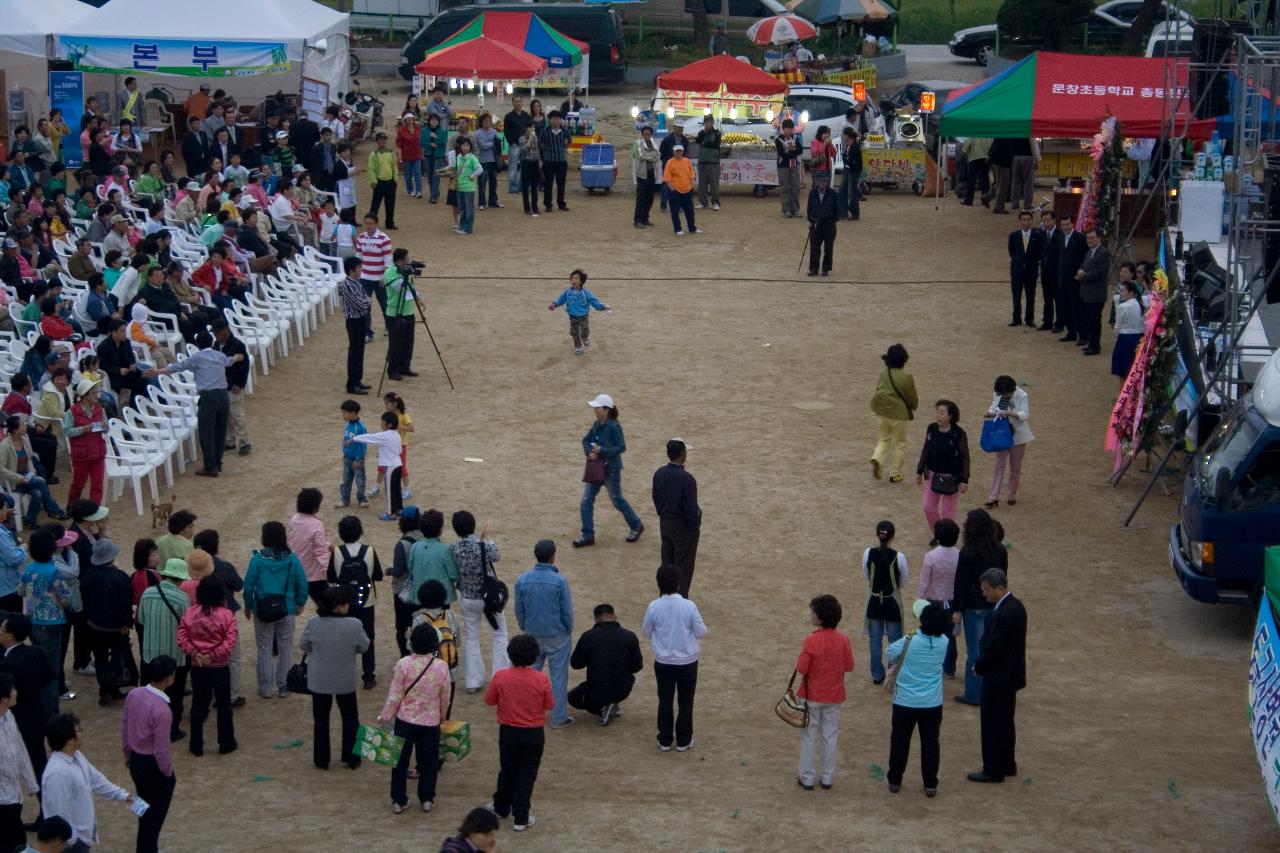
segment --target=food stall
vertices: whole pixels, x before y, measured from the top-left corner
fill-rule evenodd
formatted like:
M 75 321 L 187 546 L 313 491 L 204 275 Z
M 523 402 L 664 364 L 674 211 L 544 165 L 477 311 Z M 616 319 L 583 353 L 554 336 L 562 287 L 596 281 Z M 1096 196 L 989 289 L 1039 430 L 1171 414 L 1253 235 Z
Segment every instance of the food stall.
M 883 134 L 867 134 L 862 147 L 863 166 L 862 181 L 868 185 L 889 188 L 908 186 L 919 194 L 925 182 L 927 157 L 922 143 L 890 145 L 887 136 Z

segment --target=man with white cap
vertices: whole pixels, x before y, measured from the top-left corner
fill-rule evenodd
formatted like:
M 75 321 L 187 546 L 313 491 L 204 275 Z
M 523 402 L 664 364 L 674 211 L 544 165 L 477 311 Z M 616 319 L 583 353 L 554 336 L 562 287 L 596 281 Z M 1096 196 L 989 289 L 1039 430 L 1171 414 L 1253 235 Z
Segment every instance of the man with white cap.
M 680 212 L 684 212 L 688 230 L 696 234 L 704 233 L 695 224 L 692 196 L 695 180 L 693 164 L 685 155 L 685 146 L 677 142 L 672 148 L 672 158 L 666 162 L 663 172 L 663 182 L 667 190 L 672 222 L 676 236 L 683 236 L 685 232 L 681 227 Z
M 130 229 L 129 219 L 117 212 L 110 219 L 111 230 L 106 236 L 103 242 L 104 252 L 117 251 L 124 257 L 131 257 L 134 252 L 134 248 L 129 239 Z
M 655 509 L 660 519 L 661 563 L 674 565 L 679 572 L 679 593 L 688 599 L 700 534 L 701 510 L 698 504 L 696 479 L 685 468 L 689 446 L 682 438 L 676 437 L 667 442 L 666 449 L 669 462 L 654 473 L 652 492 Z

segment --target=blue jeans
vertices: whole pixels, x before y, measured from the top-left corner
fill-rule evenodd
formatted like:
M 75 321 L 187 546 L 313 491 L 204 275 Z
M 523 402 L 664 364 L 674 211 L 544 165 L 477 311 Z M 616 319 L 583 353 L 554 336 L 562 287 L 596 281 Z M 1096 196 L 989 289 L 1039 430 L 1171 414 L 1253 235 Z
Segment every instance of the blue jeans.
M 422 190 L 422 178 L 423 160 L 417 160 L 409 161 L 405 160 L 402 165 L 406 188 L 406 192 L 412 194 L 421 194 Z
M 17 491 L 27 494 L 31 497 L 24 519 L 25 524 L 34 527 L 37 523 L 39 512 L 42 506 L 48 514 L 59 514 L 63 511 L 51 494 L 46 480 L 39 476 L 34 476 L 16 487 Z
M 869 655 L 872 681 L 881 682 L 887 674 L 883 663 L 883 637 L 887 632 L 890 645 L 902 637 L 902 621 L 891 622 L 872 619 L 868 619 L 866 624 L 869 635 Z
M 366 499 L 365 487 L 366 483 L 366 474 L 363 460 L 354 460 L 343 456 L 343 476 L 340 488 L 340 502 L 347 505 L 350 501 L 351 486 L 354 479 L 356 489 L 356 498 L 358 503 L 364 503 Z
M 546 664 L 549 668 L 548 674 L 551 684 L 554 701 L 551 720 L 553 724 L 562 723 L 569 718 L 567 699 L 567 688 L 569 664 L 572 641 L 571 635 L 565 634 L 547 637 L 536 637 L 539 645 L 539 654 L 533 668 L 541 672 Z
M 515 193 L 520 191 L 519 176 L 520 166 L 520 162 L 517 151 L 513 149 L 511 153 L 518 156 L 511 156 L 508 168 L 508 189 L 509 193 Z
M 980 644 L 991 614 L 991 609 L 966 610 L 961 614 L 966 647 L 966 661 L 964 673 L 964 700 L 978 705 L 981 697 L 982 678 L 971 671 L 978 657 Z
M 458 190 L 457 194 L 459 205 L 460 214 L 459 229 L 464 233 L 470 234 L 473 230 L 475 214 L 475 191 L 464 191 Z
M 435 170 L 441 167 L 441 158 L 426 157 L 423 162 L 423 168 L 426 172 L 429 190 L 429 196 L 432 201 L 439 199 L 439 191 L 440 179 Z
M 636 513 L 622 495 L 620 483 L 620 469 L 614 466 L 607 466 L 606 481 L 603 486 L 607 491 L 613 506 L 622 513 L 629 529 L 634 530 L 641 527 L 641 522 Z M 585 484 L 581 504 L 582 536 L 588 539 L 594 539 L 593 509 L 595 500 L 602 486 L 595 484 Z

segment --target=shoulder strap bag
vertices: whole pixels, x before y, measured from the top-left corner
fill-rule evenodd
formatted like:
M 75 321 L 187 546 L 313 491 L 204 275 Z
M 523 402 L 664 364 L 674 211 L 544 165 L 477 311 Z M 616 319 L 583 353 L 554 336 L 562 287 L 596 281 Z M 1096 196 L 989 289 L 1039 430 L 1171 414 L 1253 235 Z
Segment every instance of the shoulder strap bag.
M 904 404 L 907 408 L 909 421 L 914 419 L 914 412 L 910 404 L 897 387 L 892 376 L 892 368 L 886 368 L 886 374 L 889 381 L 894 392 Z
M 498 630 L 496 614 L 501 613 L 509 599 L 509 590 L 507 585 L 498 578 L 492 564 L 488 559 L 484 541 L 480 539 L 479 543 L 483 574 L 481 584 L 481 597 L 484 603 L 484 611 L 485 617 L 494 631 Z
M 807 701 L 799 698 L 794 688 L 797 675 L 801 677 L 801 689 L 807 682 L 807 676 L 801 675 L 794 669 L 792 675 L 782 697 L 775 706 L 775 713 L 787 725 L 797 728 L 804 728 L 808 726 L 809 716 Z
M 904 643 L 902 653 L 896 662 L 888 667 L 886 671 L 886 676 L 883 685 L 884 690 L 892 695 L 895 689 L 897 678 L 908 653 L 911 641 L 913 635 L 909 635 Z

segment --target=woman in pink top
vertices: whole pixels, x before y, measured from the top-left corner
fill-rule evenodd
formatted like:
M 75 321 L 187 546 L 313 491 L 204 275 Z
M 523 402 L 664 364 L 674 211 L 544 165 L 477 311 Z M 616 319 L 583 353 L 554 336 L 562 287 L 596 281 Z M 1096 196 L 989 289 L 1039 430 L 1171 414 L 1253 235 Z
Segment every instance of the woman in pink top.
M 378 720 L 384 728 L 394 720 L 394 734 L 406 740 L 398 762 L 391 775 L 391 796 L 394 812 L 399 815 L 408 807 L 407 779 L 410 757 L 416 752 L 418 776 L 417 796 L 424 812 L 431 812 L 436 792 L 441 721 L 446 717 L 450 696 L 450 677 L 448 664 L 438 656 L 439 636 L 431 624 L 423 623 L 411 630 L 409 641 L 411 654 L 397 662 L 387 700 Z
M 217 698 L 217 734 L 220 754 L 230 753 L 237 748 L 234 729 L 229 666 L 231 652 L 236 643 L 237 627 L 234 616 L 226 606 L 226 590 L 221 578 L 211 574 L 200 581 L 196 589 L 195 605 L 182 613 L 177 632 L 177 643 L 190 659 L 193 691 L 189 751 L 196 756 L 203 755 L 203 729 L 211 700 Z
M 820 595 L 810 601 L 811 622 L 816 628 L 805 640 L 795 670 L 804 677 L 797 697 L 806 700 L 808 711 L 808 724 L 802 731 L 798 784 L 807 791 L 813 790 L 815 778 L 815 746 L 820 733 L 822 743 L 822 762 L 821 775 L 817 777 L 824 789 L 832 788 L 837 758 L 838 731 L 841 706 L 846 698 L 844 675 L 853 670 L 854 661 L 849 637 L 837 630 L 843 611 L 838 600 L 832 595 Z
M 836 154 L 836 149 L 831 140 L 831 132 L 829 126 L 823 125 L 818 128 L 811 146 L 811 166 L 814 172 L 825 171 L 829 173 L 833 173 Z
M 954 596 L 954 585 L 960 551 L 956 546 L 960 535 L 959 525 L 952 519 L 939 519 L 934 526 L 934 535 L 939 545 L 925 554 L 917 597 L 942 606 L 950 619 L 952 613 L 952 600 Z M 943 667 L 944 675 L 949 678 L 955 678 L 957 651 L 954 628 L 946 632 L 948 645 Z
M 327 572 L 332 546 L 327 537 L 323 522 L 317 515 L 323 501 L 322 491 L 314 488 L 304 488 L 298 494 L 296 501 L 296 511 L 289 521 L 287 536 L 289 549 L 299 558 L 308 581 L 308 595 L 318 605 L 321 597 L 328 586 Z

